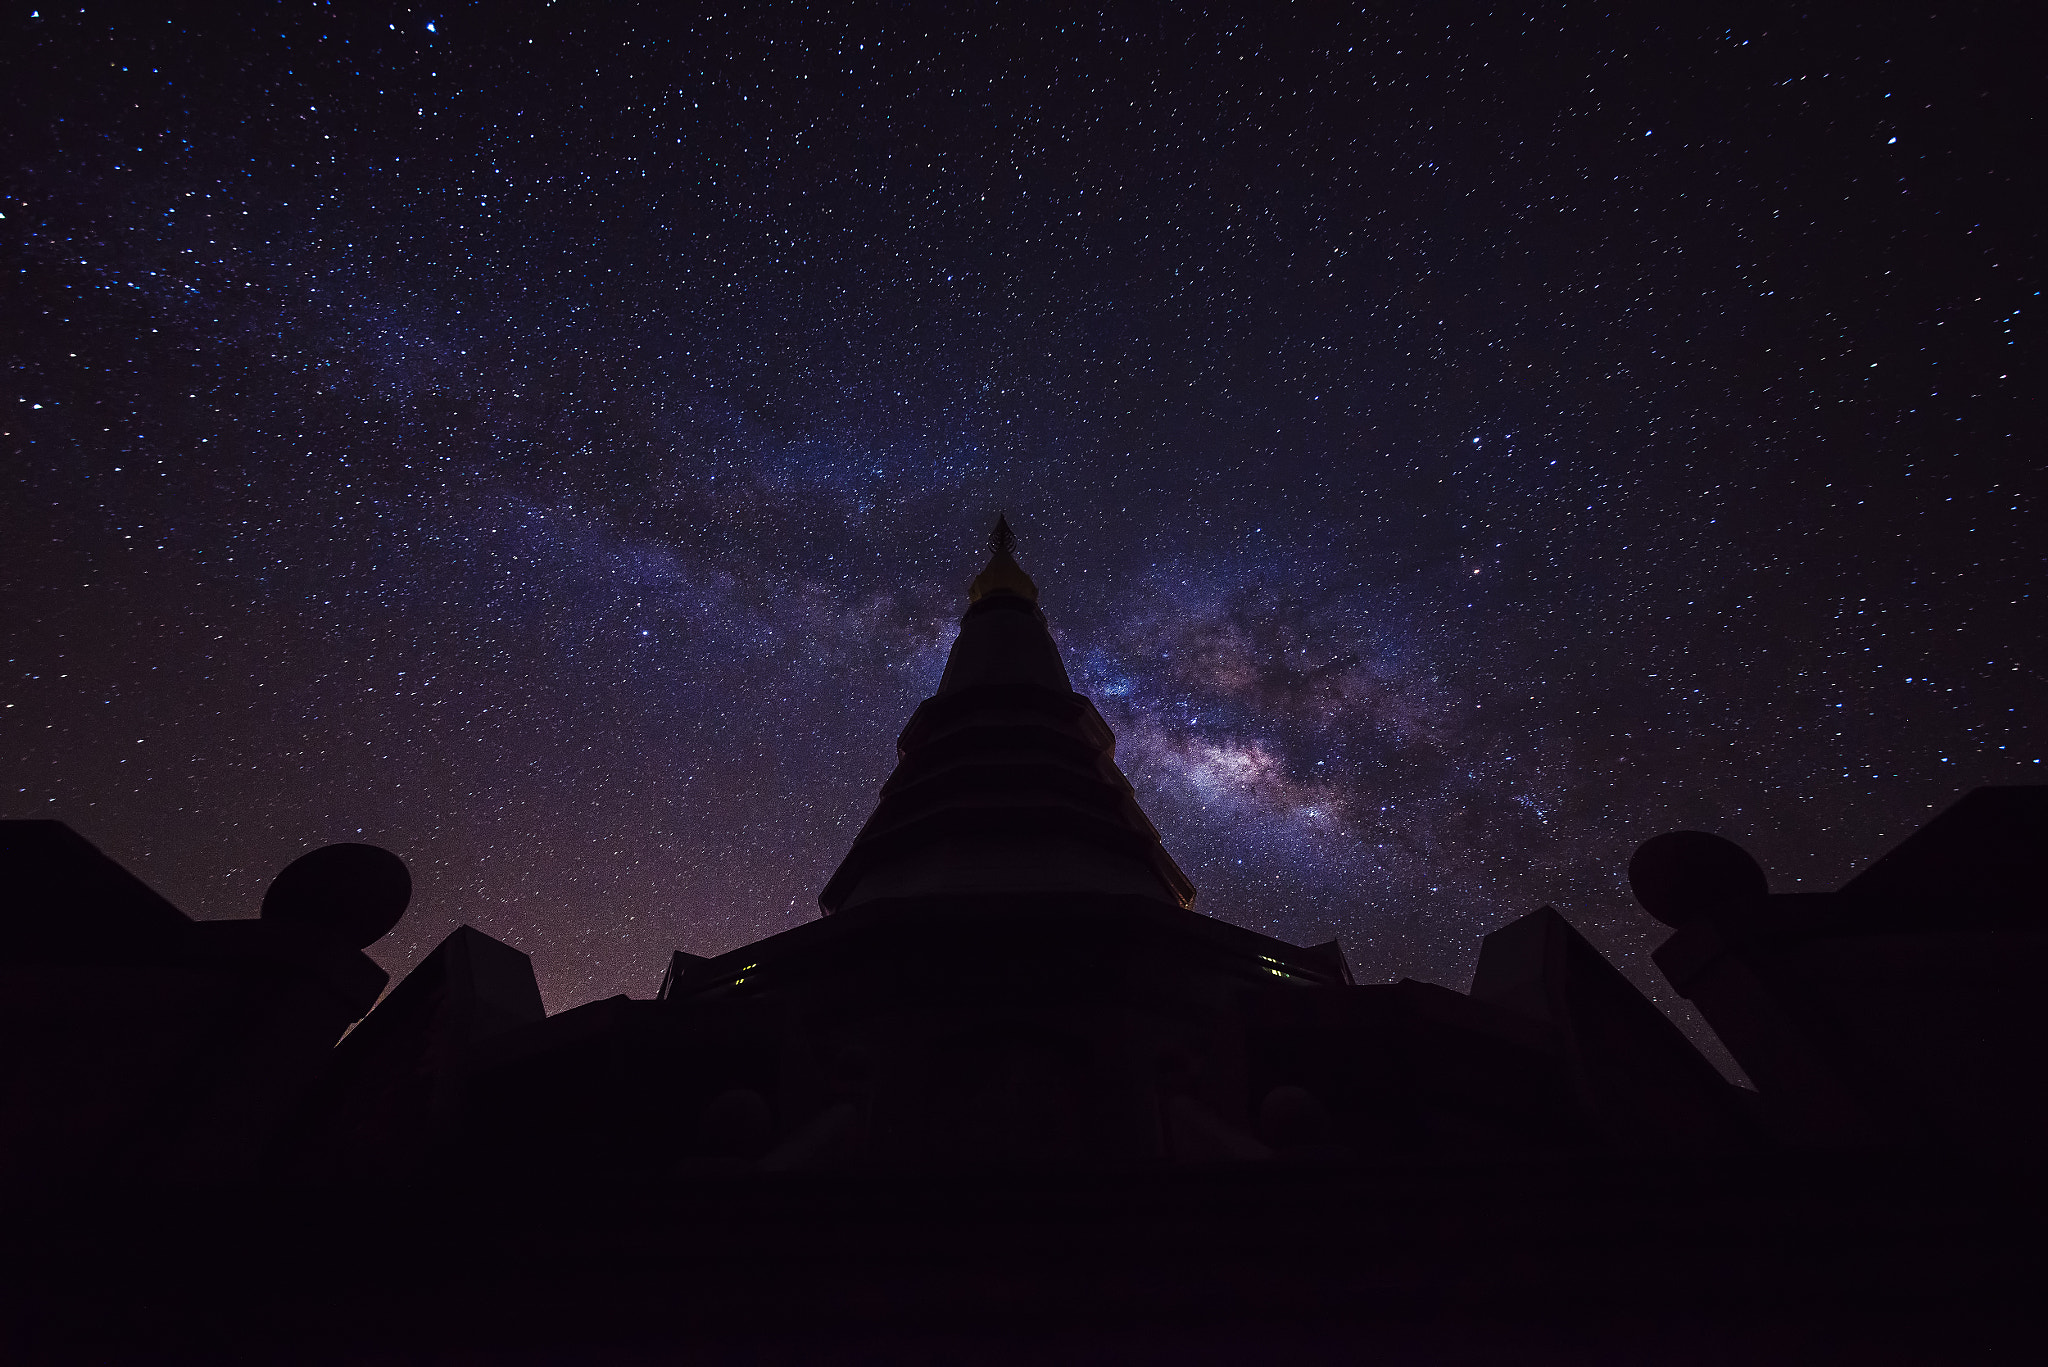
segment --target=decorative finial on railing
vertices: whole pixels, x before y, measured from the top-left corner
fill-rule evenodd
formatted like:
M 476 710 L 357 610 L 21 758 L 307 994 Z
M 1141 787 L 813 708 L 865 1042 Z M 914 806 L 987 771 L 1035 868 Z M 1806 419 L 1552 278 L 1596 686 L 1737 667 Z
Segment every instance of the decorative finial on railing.
M 1005 515 L 999 513 L 998 520 L 988 539 L 989 548 L 993 554 L 1001 555 L 1012 551 L 1016 543 L 1016 538 L 1008 523 Z

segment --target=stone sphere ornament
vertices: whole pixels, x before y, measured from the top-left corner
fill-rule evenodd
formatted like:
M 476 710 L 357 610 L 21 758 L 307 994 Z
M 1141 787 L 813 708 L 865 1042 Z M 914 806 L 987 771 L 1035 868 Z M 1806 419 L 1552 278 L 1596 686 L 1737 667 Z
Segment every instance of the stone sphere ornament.
M 1765 873 L 1755 859 L 1737 844 L 1722 837 L 1701 831 L 1674 831 L 1654 837 L 1638 847 L 1628 866 L 1628 882 L 1638 902 L 1654 917 L 1674 929 L 1727 902 L 1764 897 L 1769 890 Z
M 260 914 L 266 920 L 313 930 L 361 950 L 376 942 L 398 923 L 409 903 L 413 887 L 407 866 L 399 856 L 378 846 L 360 843 L 338 843 L 316 849 L 295 859 L 276 876 L 264 897 Z

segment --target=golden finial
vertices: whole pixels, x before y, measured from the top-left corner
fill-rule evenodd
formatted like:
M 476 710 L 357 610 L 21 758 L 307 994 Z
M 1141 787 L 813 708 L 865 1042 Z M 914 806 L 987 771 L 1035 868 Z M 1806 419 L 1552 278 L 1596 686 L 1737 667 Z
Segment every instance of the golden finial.
M 1000 514 L 988 540 L 992 558 L 972 582 L 969 593 L 970 603 L 977 602 L 990 594 L 1001 593 L 1013 594 L 1034 602 L 1038 599 L 1038 588 L 1013 557 L 1016 538 L 1004 515 Z

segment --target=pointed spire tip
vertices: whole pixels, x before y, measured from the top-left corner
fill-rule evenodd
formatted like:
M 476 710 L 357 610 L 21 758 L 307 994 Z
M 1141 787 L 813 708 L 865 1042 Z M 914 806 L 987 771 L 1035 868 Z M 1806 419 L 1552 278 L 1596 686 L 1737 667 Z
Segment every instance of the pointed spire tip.
M 1017 563 L 1012 554 L 1016 538 L 1004 515 L 999 514 L 998 520 L 988 539 L 991 556 L 989 563 L 970 585 L 969 598 L 971 604 L 992 593 L 1013 594 L 1036 603 L 1038 596 L 1037 587 L 1030 577 Z

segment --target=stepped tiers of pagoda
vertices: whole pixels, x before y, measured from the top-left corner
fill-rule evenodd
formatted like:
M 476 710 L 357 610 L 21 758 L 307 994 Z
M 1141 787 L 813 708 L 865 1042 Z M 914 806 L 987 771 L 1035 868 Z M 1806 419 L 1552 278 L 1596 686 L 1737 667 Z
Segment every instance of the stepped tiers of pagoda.
M 818 899 L 826 915 L 913 899 L 1143 897 L 1183 911 L 1192 907 L 1196 890 L 1167 853 L 1114 759 L 1114 735 L 1089 700 L 1073 690 L 1031 580 L 1013 558 L 1005 522 L 999 526 L 989 565 L 970 585 L 970 601 L 937 691 L 917 708 L 898 740 L 898 767 L 882 788 L 881 801 Z
M 1747 852 L 1709 833 L 1671 832 L 1639 847 L 1629 877 L 1646 911 L 1672 928 L 1653 959 L 1747 1074 L 1732 1083 L 1561 915 L 1538 907 L 1485 936 L 1468 992 L 1412 981 L 1356 984 L 1339 945 L 1297 946 L 1207 916 L 1116 763 L 1111 728 L 1072 685 L 1005 521 L 970 594 L 944 674 L 900 734 L 897 765 L 806 925 L 715 956 L 662 947 L 643 998 L 619 996 L 547 1015 L 527 956 L 474 928 L 459 928 L 394 987 L 362 950 L 401 921 L 412 887 L 398 857 L 361 844 L 317 849 L 281 873 L 256 920 L 196 923 L 59 821 L 6 821 L 0 840 L 0 1237 L 6 1314 L 108 1359 L 226 1341 L 271 1361 L 304 1334 L 377 1356 L 382 1330 L 529 1352 L 520 1324 L 573 1348 L 588 1327 L 659 1345 L 685 1321 L 711 1345 L 840 1332 L 885 1351 L 930 1315 L 975 1335 L 1024 1321 L 1082 1335 L 1106 1326 L 1256 1347 L 1273 1324 L 1355 1345 L 1408 1324 L 1425 1348 L 1475 1322 L 1468 1293 L 1503 1325 L 1555 1313 L 1617 1328 L 1674 1305 L 1739 1358 L 1794 1321 L 1826 1341 L 1894 1352 L 1916 1334 L 2006 1323 L 2037 1287 L 2040 1152 L 2047 1146 L 2048 786 L 1976 789 L 1835 893 L 1777 895 Z M 222 1328 L 217 1291 L 232 1283 L 263 1315 Z

